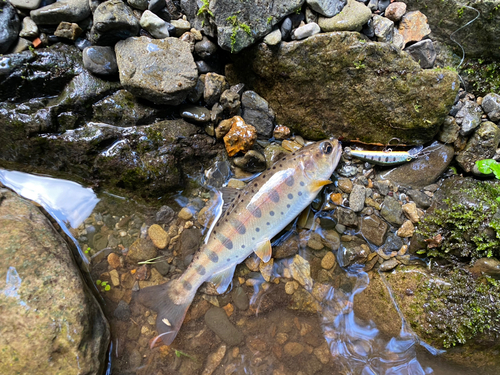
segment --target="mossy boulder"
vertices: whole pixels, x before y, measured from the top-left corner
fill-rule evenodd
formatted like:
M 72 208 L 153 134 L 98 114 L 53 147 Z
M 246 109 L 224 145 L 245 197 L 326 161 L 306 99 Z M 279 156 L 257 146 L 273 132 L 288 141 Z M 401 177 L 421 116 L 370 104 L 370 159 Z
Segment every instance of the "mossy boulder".
M 397 137 L 404 143 L 415 144 L 430 141 L 437 133 L 455 99 L 459 86 L 459 77 L 454 71 L 443 69 L 422 69 L 409 55 L 390 44 L 369 41 L 358 32 L 333 32 L 318 34 L 301 41 L 283 42 L 274 48 L 262 43 L 234 57 L 234 70 L 236 75 L 267 100 L 276 113 L 276 121 L 311 139 L 319 139 L 332 136 L 371 142 L 387 143 L 391 138 Z
M 370 283 L 365 290 L 354 297 L 354 309 L 357 317 L 373 321 L 381 333 L 393 337 L 399 335 L 402 322 L 389 296 L 389 287 L 396 303 L 407 324 L 422 340 L 436 348 L 446 350 L 441 355 L 443 359 L 463 367 L 478 371 L 483 374 L 493 374 L 500 364 L 498 353 L 500 346 L 499 334 L 500 330 L 500 284 L 493 279 L 482 277 L 477 279 L 464 269 L 429 270 L 422 266 L 400 266 L 392 272 L 380 274 L 374 272 L 370 273 Z
M 419 10 L 426 15 L 432 31 L 431 38 L 437 40 L 454 47 L 459 51 L 457 45 L 450 39 L 450 35 L 476 17 L 477 13 L 473 10 L 465 8 L 465 4 L 478 10 L 480 14 L 478 19 L 455 34 L 453 36 L 463 47 L 467 56 L 500 58 L 500 39 L 497 37 L 500 32 L 500 0 L 474 0 L 470 1 L 458 0 L 406 0 L 408 11 Z

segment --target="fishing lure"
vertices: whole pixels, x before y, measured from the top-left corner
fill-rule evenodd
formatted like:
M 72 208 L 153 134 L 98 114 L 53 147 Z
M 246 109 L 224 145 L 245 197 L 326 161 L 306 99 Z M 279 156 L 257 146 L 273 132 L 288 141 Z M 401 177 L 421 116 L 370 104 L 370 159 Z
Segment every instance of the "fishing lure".
M 384 166 L 389 166 L 401 164 L 416 159 L 420 154 L 424 146 L 418 146 L 406 151 L 393 151 L 391 150 L 377 151 L 357 150 L 346 147 L 344 150 L 345 154 L 373 164 Z

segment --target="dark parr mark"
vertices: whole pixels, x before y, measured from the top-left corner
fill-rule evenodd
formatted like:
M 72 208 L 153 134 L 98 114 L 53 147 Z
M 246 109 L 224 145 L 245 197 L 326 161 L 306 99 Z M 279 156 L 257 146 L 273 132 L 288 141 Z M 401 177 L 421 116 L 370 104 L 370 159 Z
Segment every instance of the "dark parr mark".
M 294 184 L 294 180 L 293 176 L 290 176 L 286 178 L 285 182 L 287 186 L 292 186 Z
M 196 272 L 201 276 L 205 275 L 206 271 L 205 267 L 204 267 L 201 265 L 197 265 L 195 268 Z
M 183 280 L 185 281 L 182 281 L 182 285 L 184 289 L 188 290 L 188 291 L 192 289 L 192 285 L 187 281 Z
M 279 194 L 278 192 L 273 190 L 274 191 L 269 192 L 269 198 L 270 198 L 272 202 L 276 203 L 279 202 L 280 199 Z
M 222 234 L 220 233 L 216 235 L 216 238 L 220 241 L 223 246 L 230 250 L 233 248 L 233 244 L 231 240 Z
M 259 218 L 262 216 L 262 213 L 259 207 L 251 206 L 249 206 L 248 209 L 254 217 Z
M 219 259 L 218 255 L 214 252 L 212 251 L 208 251 L 207 255 L 210 261 L 214 262 L 212 263 L 217 263 Z
M 258 226 L 256 229 L 256 232 L 259 232 L 260 230 L 260 228 Z
M 246 228 L 244 224 L 240 221 L 234 218 L 230 220 L 230 222 L 234 229 L 240 234 L 245 234 L 246 230 Z

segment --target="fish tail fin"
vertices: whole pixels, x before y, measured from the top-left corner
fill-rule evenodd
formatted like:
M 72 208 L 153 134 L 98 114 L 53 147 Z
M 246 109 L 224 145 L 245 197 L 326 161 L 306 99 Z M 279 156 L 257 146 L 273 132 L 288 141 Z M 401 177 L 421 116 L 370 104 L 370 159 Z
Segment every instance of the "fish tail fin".
M 159 334 L 151 343 L 152 348 L 160 338 L 166 345 L 170 345 L 175 338 L 184 320 L 187 311 L 195 295 L 191 293 L 182 303 L 176 304 L 172 299 L 171 295 L 175 295 L 172 289 L 176 279 L 164 284 L 145 288 L 140 290 L 137 295 L 137 300 L 145 306 L 157 312 L 156 327 Z

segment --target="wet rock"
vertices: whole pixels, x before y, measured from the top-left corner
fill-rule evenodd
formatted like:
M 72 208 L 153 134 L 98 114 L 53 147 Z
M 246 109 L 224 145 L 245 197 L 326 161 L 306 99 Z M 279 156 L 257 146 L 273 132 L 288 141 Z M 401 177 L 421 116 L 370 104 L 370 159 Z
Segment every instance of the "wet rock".
M 253 145 L 257 138 L 257 134 L 255 128 L 251 125 L 246 124 L 242 117 L 234 116 L 231 120 L 232 124 L 230 129 L 228 133 L 224 136 L 224 141 L 227 153 L 230 157 L 233 156 L 240 151 L 244 153 L 248 151 Z
M 274 143 L 271 144 L 265 148 L 264 153 L 266 159 L 266 163 L 268 168 L 272 166 L 275 162 L 287 155 L 289 154 L 289 151 L 288 151 L 279 145 Z
M 294 255 L 298 252 L 299 246 L 299 238 L 297 234 L 293 233 L 284 241 L 277 245 L 273 247 L 273 258 L 278 259 L 287 258 Z
M 371 13 L 370 9 L 360 2 L 353 0 L 347 0 L 347 3 L 340 13 L 331 18 L 319 17 L 318 20 L 318 24 L 323 32 L 338 31 L 361 31 L 363 25 L 366 24 L 371 17 Z
M 412 221 L 408 220 L 406 220 L 397 231 L 396 234 L 400 237 L 404 238 L 413 236 L 415 229 L 414 225 L 413 225 Z
M 333 268 L 335 265 L 336 264 L 336 260 L 335 255 L 331 252 L 327 252 L 325 256 L 322 258 L 321 263 L 321 267 L 328 270 Z
M 294 152 L 302 148 L 302 145 L 294 141 L 287 140 L 283 140 L 282 145 L 282 147 L 286 150 L 290 152 Z
M 299 40 L 301 40 L 316 34 L 320 32 L 321 30 L 317 23 L 313 22 L 297 28 L 297 29 L 294 30 L 293 35 L 294 35 L 294 39 Z
M 232 299 L 236 307 L 240 310 L 244 311 L 248 309 L 249 305 L 249 301 L 248 297 L 243 288 L 238 286 L 233 289 L 232 294 Z
M 217 51 L 217 45 L 205 36 L 204 35 L 203 39 L 195 44 L 195 53 L 203 59 L 208 58 L 214 55 Z
M 289 40 L 293 26 L 292 25 L 292 21 L 290 17 L 286 17 L 281 26 L 280 31 L 282 36 L 282 40 Z
M 134 263 L 151 259 L 156 257 L 158 251 L 151 241 L 142 238 L 138 238 L 129 248 L 127 255 L 127 259 Z
M 11 49 L 11 53 L 19 53 L 28 50 L 30 46 L 33 46 L 33 43 L 29 40 L 22 38 L 18 38 L 17 43 Z
M 193 210 L 188 207 L 184 207 L 179 211 L 178 216 L 179 218 L 186 221 L 192 219 L 193 215 Z
M 356 227 L 358 224 L 358 218 L 356 214 L 353 210 L 342 207 L 338 207 L 334 214 L 335 219 L 337 219 L 338 223 L 348 227 Z
M 91 41 L 95 44 L 113 46 L 116 42 L 138 35 L 140 28 L 139 21 L 134 15 L 131 9 L 125 3 L 120 0 L 109 0 L 99 4 L 93 15 L 93 25 L 91 31 Z M 133 51 L 138 53 L 134 59 L 138 59 L 142 55 L 143 51 Z M 132 49 L 133 44 L 127 44 L 127 47 Z M 148 50 L 143 52 L 147 54 Z M 152 58 L 152 52 L 149 58 Z
M 481 123 L 481 125 L 467 143 L 466 148 L 455 157 L 460 166 L 467 172 L 473 171 L 476 160 L 488 159 L 493 157 L 500 142 L 500 129 L 493 122 L 488 121 Z
M 225 76 L 220 75 L 215 73 L 207 73 L 205 79 L 205 85 L 204 92 L 203 96 L 205 101 L 208 106 L 211 106 L 218 102 L 221 95 L 225 90 L 229 88 L 229 85 L 226 80 Z
M 417 42 L 421 40 L 426 36 L 430 34 L 431 30 L 427 22 L 427 18 L 424 14 L 419 11 L 413 11 L 405 14 L 401 19 L 398 29 L 399 33 L 403 36 L 404 44 L 405 45 L 409 42 Z
M 383 218 L 389 222 L 394 224 L 399 225 L 403 224 L 403 215 L 402 208 L 398 200 L 390 196 L 386 196 L 383 201 L 382 208 L 380 212 Z
M 85 0 L 59 0 L 59 1 L 31 11 L 30 14 L 30 18 L 38 25 L 56 25 L 62 22 L 78 22 L 83 20 L 88 17 L 91 13 L 89 1 Z
M 21 24 L 15 8 L 9 3 L 2 3 L 0 15 L 0 54 L 6 53 L 13 44 L 17 40 L 20 29 Z
M 405 49 L 405 52 L 407 52 L 412 56 L 414 60 L 420 64 L 421 68 L 425 69 L 429 69 L 433 67 L 436 59 L 437 54 L 434 47 L 433 42 L 427 39 L 413 44 Z
M 380 264 L 379 271 L 384 272 L 390 271 L 399 265 L 399 263 L 395 258 L 391 258 L 391 259 L 384 261 L 381 265 Z
M 471 134 L 473 130 L 479 126 L 481 122 L 481 118 L 482 112 L 481 108 L 476 102 L 470 101 L 466 101 L 462 107 L 458 112 L 455 117 L 456 121 L 461 127 L 461 135 L 467 136 Z
M 196 84 L 198 76 L 197 69 L 187 43 L 181 41 L 176 38 L 152 39 L 145 37 L 137 37 L 118 42 L 115 49 L 121 84 L 134 95 L 147 99 L 158 104 L 178 105 L 186 98 L 189 92 Z M 156 67 L 153 71 L 146 68 L 152 64 Z
M 267 44 L 272 46 L 276 45 L 280 43 L 282 39 L 282 34 L 280 29 L 276 29 L 267 35 L 266 36 L 263 41 Z
M 222 93 L 219 101 L 222 106 L 223 110 L 227 112 L 231 115 L 235 115 L 239 113 L 240 108 L 241 104 L 240 97 L 239 93 L 236 92 L 230 89 L 226 90 Z
M 410 219 L 412 223 L 418 223 L 419 221 L 419 215 L 417 210 L 416 203 L 412 202 L 405 204 L 402 207 L 404 213 L 406 217 Z
M 153 120 L 158 111 L 150 106 L 145 105 L 139 101 L 129 92 L 125 90 L 119 90 L 111 95 L 93 104 L 92 107 L 93 115 L 92 120 L 96 122 L 102 122 L 108 124 L 124 127 L 126 127 L 143 124 Z M 97 46 L 89 48 L 111 48 L 109 47 L 102 47 Z M 113 56 L 114 58 L 114 53 L 112 50 Z
M 210 121 L 211 115 L 210 117 L 210 112 L 206 107 L 190 105 L 185 105 L 180 108 L 180 116 L 186 119 L 198 123 L 204 123 Z
M 174 219 L 175 215 L 175 214 L 174 210 L 170 207 L 166 205 L 163 205 L 156 214 L 156 222 L 162 224 L 168 224 Z
M 34 38 L 38 36 L 39 34 L 38 28 L 35 22 L 29 17 L 24 17 L 22 23 L 22 28 L 20 32 L 19 31 L 19 36 L 25 38 Z
M 68 39 L 73 41 L 77 39 L 78 37 L 83 31 L 79 26 L 77 23 L 61 22 L 58 26 L 54 34 L 56 37 Z
M 291 133 L 290 129 L 286 126 L 282 125 L 278 125 L 274 128 L 273 132 L 273 136 L 274 138 L 279 140 L 283 140 L 290 137 Z
M 293 259 L 288 261 L 288 268 L 293 279 L 297 281 L 301 285 L 307 288 L 312 288 L 313 281 L 310 275 L 310 265 L 308 261 L 303 258 L 299 255 L 295 255 Z
M 244 338 L 243 334 L 229 321 L 227 316 L 225 312 L 222 308 L 212 307 L 205 315 L 205 321 L 208 327 L 223 341 L 230 346 L 238 345 Z
M 21 373 L 19 374 L 53 373 L 55 367 L 62 373 L 68 374 L 82 372 L 89 374 L 99 374 L 105 371 L 106 355 L 110 337 L 108 324 L 99 305 L 82 280 L 80 272 L 73 260 L 71 251 L 46 217 L 31 203 L 8 191 L 3 191 L 0 209 L 0 254 L 5 266 L 0 267 L 1 290 L 0 295 L 0 304 L 2 308 L 0 323 L 2 330 L 0 345 L 2 356 L 0 363 L 0 373 L 4 374 Z M 65 350 L 74 354 L 67 356 L 61 355 Z
M 42 1 L 40 0 L 11 0 L 10 3 L 12 5 L 17 9 L 24 9 L 31 10 L 36 9 L 40 7 Z
M 424 149 L 426 156 L 421 156 L 413 161 L 396 168 L 381 175 L 382 178 L 392 181 L 395 185 L 411 186 L 417 188 L 426 186 L 436 181 L 439 177 L 447 168 L 451 162 L 454 155 L 454 151 L 453 147 L 449 145 L 444 145 L 437 142 Z
M 148 234 L 152 241 L 155 246 L 160 249 L 164 249 L 168 244 L 170 239 L 169 236 L 162 227 L 156 224 L 154 224 L 148 228 Z
M 355 212 L 360 212 L 364 207 L 366 191 L 365 186 L 355 184 L 349 196 L 349 205 L 351 209 Z
M 140 26 L 146 30 L 155 38 L 160 39 L 165 38 L 170 36 L 169 29 L 171 27 L 168 23 L 158 16 L 149 10 L 145 10 L 142 15 L 140 21 Z
M 186 20 L 182 19 L 178 19 L 176 20 L 172 19 L 171 24 L 175 27 L 174 36 L 179 37 L 186 32 L 188 32 L 191 28 L 191 24 Z
M 375 215 L 371 215 L 369 216 L 365 216 L 360 219 L 360 231 L 364 238 L 371 243 L 377 246 L 380 246 L 384 243 L 385 237 L 388 227 L 387 223 L 377 216 Z
M 422 144 L 434 138 L 454 101 L 459 87 L 459 78 L 455 72 L 447 71 L 421 70 L 417 63 L 407 54 L 386 43 L 361 42 L 356 33 L 337 32 L 317 34 L 304 40 L 281 44 L 277 50 L 261 44 L 234 56 L 234 67 L 240 78 L 252 83 L 252 88 L 267 100 L 276 113 L 276 122 L 290 127 L 291 131 L 311 139 L 324 139 L 333 134 L 342 134 L 349 139 L 359 139 L 365 142 L 384 142 L 395 137 L 408 144 Z M 375 72 L 389 68 L 394 74 L 380 75 Z M 322 66 L 335 66 L 335 74 L 326 71 Z M 375 105 L 381 101 L 388 104 L 383 106 Z M 360 54 L 367 57 L 360 62 Z M 420 87 L 428 87 L 424 94 Z M 400 73 L 411 71 L 411 75 Z
M 121 259 L 116 253 L 110 253 L 107 258 L 108 264 L 114 269 L 116 269 L 122 266 Z
M 210 375 L 214 372 L 221 362 L 226 352 L 226 346 L 227 345 L 223 344 L 217 349 L 217 351 L 212 353 L 208 355 L 206 364 L 204 369 L 202 373 L 202 375 Z
M 438 134 L 437 138 L 440 142 L 448 144 L 454 143 L 457 139 L 459 134 L 460 126 L 456 123 L 455 118 L 451 116 L 447 116 L 445 119 L 440 132 Z
M 311 9 L 322 15 L 326 17 L 332 17 L 336 15 L 341 12 L 344 7 L 346 3 L 346 0 L 308 0 L 307 3 Z
M 372 19 L 374 31 L 375 36 L 377 37 L 377 41 L 381 42 L 390 43 L 393 41 L 394 31 L 394 22 L 387 18 L 379 15 L 373 15 Z
M 475 275 L 476 277 L 484 274 L 492 277 L 496 279 L 500 279 L 500 263 L 497 259 L 491 258 L 481 258 L 476 261 L 473 266 L 469 269 L 471 273 Z
M 242 102 L 242 117 L 247 123 L 255 127 L 259 136 L 262 136 L 267 139 L 271 136 L 273 129 L 274 114 L 267 101 L 263 98 L 253 91 L 245 91 L 242 95 L 241 104 Z
M 200 229 L 193 227 L 186 229 L 182 232 L 179 240 L 176 245 L 175 249 L 184 259 L 188 258 L 198 250 L 200 246 L 201 234 Z M 190 263 L 190 260 L 187 264 L 186 265 Z
M 233 161 L 235 165 L 249 172 L 260 172 L 266 169 L 266 160 L 263 154 L 257 151 L 253 150 L 249 150 L 244 156 L 235 158 Z
M 482 102 L 481 105 L 483 109 L 486 113 L 489 119 L 493 122 L 499 121 L 500 119 L 500 95 L 499 95 L 495 93 L 489 93 L 484 97 Z
M 83 51 L 83 61 L 84 67 L 94 74 L 101 75 L 112 75 L 117 73 L 118 69 L 116 61 L 116 57 L 114 51 L 112 47 L 102 46 L 92 46 L 90 47 L 86 47 Z
M 322 233 L 322 241 L 325 246 L 334 251 L 338 249 L 340 245 L 340 237 L 337 231 L 332 229 L 333 230 L 324 230 Z
M 130 307 L 125 301 L 121 300 L 118 304 L 118 305 L 113 314 L 117 319 L 123 321 L 127 321 L 130 319 L 131 315 L 131 311 Z
M 145 11 L 144 10 L 148 9 L 148 0 L 127 0 L 127 2 L 132 8 Z
M 338 181 L 338 185 L 339 189 L 346 193 L 351 193 L 351 192 L 353 188 L 353 184 L 351 180 L 347 178 L 339 178 Z
M 289 342 L 285 344 L 284 349 L 285 354 L 289 356 L 294 357 L 302 353 L 305 349 L 303 345 L 297 342 Z
M 404 14 L 406 13 L 407 5 L 403 2 L 395 2 L 390 4 L 389 4 L 385 11 L 384 15 L 389 19 L 394 22 L 399 22 Z
M 407 191 L 407 193 L 410 197 L 413 201 L 414 200 L 418 207 L 425 209 L 429 208 L 432 202 L 432 200 L 429 196 L 422 192 L 418 190 L 417 190 L 412 189 Z

